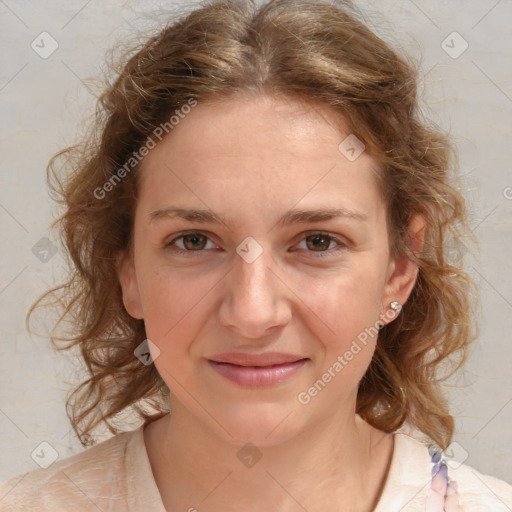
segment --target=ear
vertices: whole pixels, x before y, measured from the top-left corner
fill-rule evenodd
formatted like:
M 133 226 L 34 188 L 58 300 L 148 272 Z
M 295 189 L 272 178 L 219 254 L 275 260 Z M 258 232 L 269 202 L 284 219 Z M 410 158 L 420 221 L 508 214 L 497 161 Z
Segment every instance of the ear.
M 388 276 L 382 299 L 382 307 L 381 318 L 384 323 L 388 323 L 393 320 L 398 316 L 399 312 L 393 311 L 389 305 L 396 300 L 402 307 L 407 301 L 413 289 L 417 279 L 418 273 L 418 267 L 415 261 L 420 255 L 423 248 L 426 226 L 426 221 L 422 216 L 416 215 L 409 221 L 407 232 L 405 236 L 405 241 L 409 249 L 409 254 L 403 256 L 398 259 L 392 259 L 388 268 Z
M 126 310 L 133 318 L 139 319 L 143 319 L 144 317 L 140 296 L 140 293 L 135 270 L 135 266 L 132 251 L 128 250 L 120 254 L 117 261 L 117 272 L 122 291 L 123 302 Z

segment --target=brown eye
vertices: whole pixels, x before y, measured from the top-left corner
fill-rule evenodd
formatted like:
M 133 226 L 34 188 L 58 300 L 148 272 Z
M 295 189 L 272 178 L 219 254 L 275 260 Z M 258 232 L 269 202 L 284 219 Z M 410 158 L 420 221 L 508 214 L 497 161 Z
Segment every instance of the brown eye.
M 163 244 L 163 248 L 167 250 L 171 250 L 175 252 L 184 254 L 193 252 L 200 253 L 206 250 L 217 247 L 211 241 L 208 236 L 200 232 L 190 232 L 186 233 L 183 233 L 175 238 Z
M 313 232 L 315 233 L 304 234 L 304 237 L 297 247 L 311 257 L 327 257 L 339 255 L 341 251 L 346 250 L 350 244 L 343 240 L 323 232 Z
M 330 236 L 323 234 L 314 234 L 316 235 L 311 235 L 305 238 L 308 249 L 315 251 L 323 251 L 329 249 L 330 244 L 334 240 Z
M 191 251 L 196 249 L 201 250 L 205 247 L 207 239 L 204 235 L 198 234 L 191 234 L 182 236 L 184 248 Z

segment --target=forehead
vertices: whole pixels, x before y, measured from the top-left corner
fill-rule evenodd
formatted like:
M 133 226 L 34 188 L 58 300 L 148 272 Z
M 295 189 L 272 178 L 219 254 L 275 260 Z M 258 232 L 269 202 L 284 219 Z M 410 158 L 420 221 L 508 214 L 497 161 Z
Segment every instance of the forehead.
M 242 156 L 274 152 L 278 148 L 285 154 L 291 151 L 306 157 L 321 146 L 325 149 L 336 148 L 341 140 L 351 133 L 345 121 L 340 115 L 324 105 L 289 96 L 262 94 L 239 93 L 225 98 L 201 102 L 188 113 L 182 117 L 166 138 L 163 145 L 172 146 L 175 154 L 188 152 L 190 143 L 195 145 L 195 151 L 187 154 L 187 158 Z
M 344 203 L 332 206 L 368 211 L 377 206 L 377 163 L 365 152 L 352 162 L 340 149 L 340 143 L 352 135 L 342 117 L 325 106 L 289 98 L 264 95 L 256 96 L 239 95 L 234 97 L 200 103 L 184 116 L 168 135 L 151 151 L 142 163 L 139 201 L 152 203 L 156 207 L 163 207 L 170 201 L 181 202 L 192 199 L 198 207 L 203 197 L 217 203 L 219 207 L 226 206 L 226 201 L 248 207 L 259 206 L 273 199 L 273 205 L 292 206 L 299 203 L 330 201 L 335 203 L 343 199 Z M 221 195 L 218 202 L 213 193 Z

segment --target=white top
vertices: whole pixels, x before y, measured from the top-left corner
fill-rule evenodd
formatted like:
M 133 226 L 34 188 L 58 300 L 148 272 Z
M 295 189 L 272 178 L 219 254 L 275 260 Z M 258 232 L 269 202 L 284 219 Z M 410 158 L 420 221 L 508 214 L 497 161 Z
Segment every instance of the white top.
M 143 425 L 137 429 L 117 435 L 66 459 L 55 462 L 46 469 L 40 469 L 17 476 L 0 485 L 0 512 L 25 512 L 29 511 L 70 512 L 100 511 L 105 512 L 166 512 L 153 476 L 143 437 Z M 424 512 L 427 493 L 430 486 L 432 465 L 427 446 L 403 433 L 395 433 L 393 455 L 390 468 L 380 500 L 373 512 Z M 462 465 L 457 468 L 449 467 L 449 477 L 458 483 L 461 509 L 465 512 L 512 512 L 512 486 L 496 478 L 481 474 L 470 466 Z

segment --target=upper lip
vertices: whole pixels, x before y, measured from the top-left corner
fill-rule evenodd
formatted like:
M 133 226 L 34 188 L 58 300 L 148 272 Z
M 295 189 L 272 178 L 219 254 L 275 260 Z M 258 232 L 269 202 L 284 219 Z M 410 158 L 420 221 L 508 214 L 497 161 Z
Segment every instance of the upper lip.
M 243 366 L 266 366 L 282 364 L 299 361 L 307 358 L 291 354 L 275 352 L 267 352 L 265 353 L 256 354 L 240 353 L 227 353 L 217 354 L 209 358 L 211 361 L 238 365 Z

